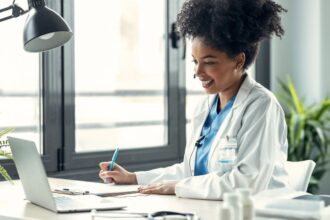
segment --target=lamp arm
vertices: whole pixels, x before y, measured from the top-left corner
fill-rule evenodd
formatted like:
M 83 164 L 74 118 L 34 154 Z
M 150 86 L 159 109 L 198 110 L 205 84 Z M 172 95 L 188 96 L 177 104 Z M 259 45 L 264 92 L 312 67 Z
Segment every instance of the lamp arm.
M 12 15 L 6 17 L 0 18 L 0 22 L 16 17 L 17 17 L 24 14 L 28 12 L 30 10 L 24 10 L 19 6 L 16 4 L 12 4 L 12 5 L 2 9 L 0 9 L 0 13 L 1 13 L 8 10 L 12 10 Z

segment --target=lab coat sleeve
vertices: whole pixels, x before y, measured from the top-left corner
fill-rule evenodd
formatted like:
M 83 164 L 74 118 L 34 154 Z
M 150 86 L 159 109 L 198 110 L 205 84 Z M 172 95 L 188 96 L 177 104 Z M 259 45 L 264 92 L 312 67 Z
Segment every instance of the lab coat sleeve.
M 283 132 L 286 128 L 284 115 L 282 110 L 275 98 L 267 96 L 257 98 L 245 109 L 240 128 L 237 135 L 238 147 L 237 162 L 233 169 L 222 175 L 218 172 L 212 172 L 206 175 L 190 177 L 184 179 L 178 182 L 175 189 L 176 196 L 188 198 L 213 199 L 222 199 L 223 193 L 232 191 L 236 188 L 241 187 L 247 187 L 252 188 L 254 193 L 261 191 L 267 188 L 273 173 L 276 155 L 280 151 L 281 147 L 286 141 L 286 132 Z
M 191 176 L 191 172 L 189 166 L 189 158 L 191 157 L 191 153 L 188 153 L 186 148 L 183 162 L 175 164 L 171 166 L 162 168 L 152 169 L 154 170 L 135 172 L 137 179 L 138 184 L 142 185 L 147 184 L 157 183 L 167 181 L 176 181 L 181 180 L 187 177 L 187 176 Z M 204 98 L 205 99 L 202 99 L 199 105 L 195 108 L 194 113 L 195 114 L 200 111 L 201 106 L 206 106 L 205 102 L 208 100 Z M 193 141 L 191 137 L 187 140 Z M 191 143 L 187 144 L 191 146 Z M 194 135 L 192 134 L 189 135 L 192 136 Z M 193 125 L 189 125 L 192 126 L 193 128 Z
M 162 182 L 165 181 L 170 181 L 179 180 L 183 178 L 184 178 L 184 166 L 183 161 L 182 163 L 178 163 L 168 167 L 163 168 L 159 168 L 147 171 L 143 171 L 135 172 L 137 179 L 138 184 L 141 185 L 156 183 Z

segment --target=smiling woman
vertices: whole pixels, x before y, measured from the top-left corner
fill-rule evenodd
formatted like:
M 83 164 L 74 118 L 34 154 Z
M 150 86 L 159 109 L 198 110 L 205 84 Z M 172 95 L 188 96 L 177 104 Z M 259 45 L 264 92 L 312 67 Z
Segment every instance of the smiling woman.
M 168 167 L 133 173 L 116 164 L 112 171 L 107 171 L 108 161 L 100 164 L 101 170 L 99 176 L 103 178 L 110 178 L 110 182 L 148 184 L 139 188 L 140 193 L 174 194 L 180 197 L 207 199 L 222 199 L 224 193 L 233 191 L 237 188 L 251 188 L 254 194 L 263 190 L 289 186 L 287 174 L 284 168 L 287 154 L 287 136 L 284 112 L 273 94 L 246 74 L 246 70 L 254 61 L 261 41 L 269 37 L 274 33 L 278 36 L 283 35 L 284 31 L 281 26 L 279 14 L 286 10 L 271 0 L 186 0 L 177 18 L 178 28 L 182 35 L 192 40 L 192 55 L 195 66 L 194 70 L 203 88 L 209 95 L 200 102 L 195 109 L 191 122 L 192 132 L 186 146 L 183 162 Z

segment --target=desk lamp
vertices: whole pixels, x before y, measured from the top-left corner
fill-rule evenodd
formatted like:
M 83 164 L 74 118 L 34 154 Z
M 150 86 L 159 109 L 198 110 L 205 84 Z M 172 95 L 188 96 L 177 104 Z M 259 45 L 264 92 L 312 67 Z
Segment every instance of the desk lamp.
M 12 4 L 6 8 L 0 9 L 0 13 L 8 10 L 12 10 L 12 15 L 2 18 L 0 18 L 0 22 L 22 15 L 29 12 L 29 14 L 25 22 L 23 38 L 24 44 L 24 49 L 29 52 L 40 52 L 52 49 L 56 47 L 60 46 L 64 44 L 71 39 L 73 33 L 68 25 L 64 19 L 57 13 L 51 9 L 47 7 L 44 0 L 28 0 L 29 10 L 24 10 L 16 4 L 14 0 Z

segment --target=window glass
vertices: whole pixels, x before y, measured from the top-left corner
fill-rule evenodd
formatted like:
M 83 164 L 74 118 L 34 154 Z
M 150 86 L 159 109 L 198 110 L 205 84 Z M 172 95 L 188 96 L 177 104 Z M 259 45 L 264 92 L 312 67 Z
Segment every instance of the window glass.
M 97 10 L 90 10 L 90 1 L 75 1 L 74 17 L 75 23 L 75 98 L 76 152 L 110 150 L 119 146 L 123 148 L 131 148 L 161 146 L 167 143 L 166 101 L 167 97 L 166 87 L 165 24 L 165 0 L 122 0 L 118 1 L 100 0 L 94 0 L 93 5 L 98 5 Z
M 41 152 L 40 143 L 40 124 L 41 122 L 40 111 L 39 57 L 39 53 L 29 53 L 23 50 L 23 28 L 27 15 L 23 15 L 23 16 L 0 22 L 1 37 L 0 46 L 1 50 L 0 57 L 1 64 L 0 79 L 0 130 L 7 128 L 16 128 L 9 135 L 35 141 L 38 146 L 39 152 Z M 13 1 L 0 1 L 0 8 L 4 8 L 10 6 Z M 12 13 L 9 11 L 1 14 L 1 18 L 7 17 Z M 18 3 L 22 8 L 27 9 L 27 2 Z M 3 136 L 1 143 L 4 143 L 5 140 Z

